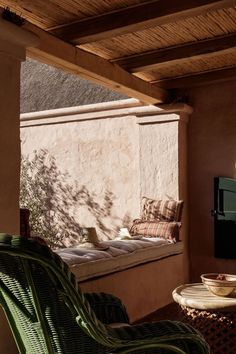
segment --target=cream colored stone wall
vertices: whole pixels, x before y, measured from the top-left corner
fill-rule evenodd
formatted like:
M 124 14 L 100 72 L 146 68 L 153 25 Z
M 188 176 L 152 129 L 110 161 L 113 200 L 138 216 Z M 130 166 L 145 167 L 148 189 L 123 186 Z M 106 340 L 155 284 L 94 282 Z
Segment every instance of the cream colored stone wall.
M 58 170 L 67 175 L 64 180 L 65 184 L 72 185 L 78 190 L 84 185 L 93 203 L 80 206 L 83 196 L 82 194 L 70 209 L 71 216 L 83 227 L 95 227 L 100 238 L 113 237 L 121 227 L 127 225 L 139 214 L 139 171 L 138 128 L 133 116 L 110 119 L 102 119 L 59 124 L 37 126 L 21 129 L 22 153 L 32 155 L 34 150 L 44 149 L 48 151 L 49 155 L 55 157 Z M 106 216 L 106 206 L 106 196 L 112 204 L 111 213 Z
M 172 122 L 167 122 L 163 121 L 163 122 L 144 124 L 146 125 L 140 125 L 140 170 L 142 185 L 141 195 L 156 199 L 160 198 L 165 199 L 173 198 L 174 199 L 179 199 L 179 185 L 178 178 L 179 174 L 178 169 L 179 162 L 178 149 L 178 121 Z
M 165 114 L 162 110 L 152 106 L 143 106 L 135 100 L 126 100 L 118 102 L 84 107 L 27 114 L 21 116 L 21 138 L 23 155 L 34 156 L 34 150 L 45 149 L 49 155 L 55 157 L 57 167 L 63 177 L 66 184 L 78 189 L 84 186 L 93 200 L 92 204 L 87 202 L 81 206 L 81 196 L 73 202 L 69 211 L 71 215 L 81 226 L 96 227 L 98 233 L 101 238 L 115 237 L 120 227 L 129 226 L 132 220 L 139 216 L 141 195 L 146 195 L 152 198 L 172 198 L 179 199 L 179 164 L 182 159 L 178 144 L 179 140 L 180 113 L 176 113 L 173 109 Z M 106 195 L 112 204 L 110 215 L 103 214 L 104 202 Z M 183 175 L 181 178 L 185 178 L 186 171 L 182 171 Z M 185 109 L 176 107 L 176 111 Z

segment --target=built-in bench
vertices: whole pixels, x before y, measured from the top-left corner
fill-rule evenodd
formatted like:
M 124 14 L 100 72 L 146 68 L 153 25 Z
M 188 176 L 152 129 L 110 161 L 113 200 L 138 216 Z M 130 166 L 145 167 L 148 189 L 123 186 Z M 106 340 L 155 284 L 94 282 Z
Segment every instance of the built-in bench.
M 171 302 L 171 294 L 173 289 L 180 284 L 187 280 L 187 262 L 184 242 L 179 241 L 179 231 L 182 205 L 182 201 L 157 201 L 143 197 L 143 200 L 140 218 L 135 220 L 130 230 L 132 235 L 127 239 L 115 239 L 101 242 L 97 241 L 72 247 L 55 250 L 69 266 L 71 270 L 75 275 L 83 291 L 101 291 L 111 293 L 121 298 L 125 304 L 130 314 L 131 320 L 136 320 Z
M 142 264 L 159 260 L 163 258 L 182 253 L 183 251 L 183 246 L 182 242 L 172 243 L 167 240 L 160 238 L 146 238 L 144 237 L 139 239 L 121 240 L 115 240 L 102 242 L 99 247 L 93 246 L 92 242 L 90 247 L 81 245 L 74 247 L 60 249 L 56 251 L 61 257 L 70 267 L 72 271 L 76 276 L 79 281 L 83 281 L 94 278 L 121 271 Z
M 90 248 L 76 247 L 58 250 L 57 252 L 70 267 L 71 271 L 75 274 L 80 286 L 84 292 L 96 292 L 100 291 L 114 294 L 120 298 L 126 306 L 130 315 L 131 321 L 137 320 L 156 310 L 168 304 L 172 301 L 171 293 L 174 288 L 183 282 L 183 276 L 185 259 L 184 246 L 183 242 L 171 243 L 166 240 L 155 238 L 144 239 L 142 240 L 131 240 L 109 241 L 103 242 L 103 246 L 109 246 L 108 250 L 101 250 L 94 248 Z

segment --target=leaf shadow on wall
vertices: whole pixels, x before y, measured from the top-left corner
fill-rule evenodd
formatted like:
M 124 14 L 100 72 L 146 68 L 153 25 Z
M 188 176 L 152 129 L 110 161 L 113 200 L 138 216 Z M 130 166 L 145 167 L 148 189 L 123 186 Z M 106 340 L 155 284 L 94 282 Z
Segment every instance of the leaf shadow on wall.
M 45 150 L 34 151 L 33 157 L 22 156 L 21 163 L 20 206 L 30 210 L 30 219 L 31 233 L 44 238 L 53 248 L 62 247 L 68 247 L 83 241 L 81 227 L 86 226 L 86 222 L 77 220 L 72 214 L 71 210 L 75 208 L 86 208 L 95 222 L 95 226 L 99 234 L 102 234 L 106 239 L 110 239 L 113 234 L 117 232 L 120 227 L 128 227 L 131 222 L 131 218 L 127 213 L 122 220 L 112 214 L 112 210 L 115 198 L 114 194 L 108 190 L 105 191 L 103 196 L 98 196 L 83 185 L 79 187 L 77 182 L 73 185 L 68 183 L 69 174 L 61 172 L 56 164 L 56 159 Z M 106 225 L 109 218 L 109 223 L 112 227 Z

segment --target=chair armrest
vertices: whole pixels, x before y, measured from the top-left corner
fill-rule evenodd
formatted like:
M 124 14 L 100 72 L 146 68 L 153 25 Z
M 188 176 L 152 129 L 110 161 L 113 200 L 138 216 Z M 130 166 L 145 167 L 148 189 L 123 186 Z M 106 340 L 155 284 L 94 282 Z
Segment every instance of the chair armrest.
M 85 297 L 99 320 L 105 324 L 118 323 L 129 323 L 129 317 L 126 310 L 125 306 L 122 304 L 121 300 L 113 295 L 105 293 L 84 293 Z
M 173 353 L 180 353 L 191 354 L 210 354 L 210 349 L 207 343 L 201 334 L 195 329 L 189 325 L 176 321 L 165 320 L 154 323 L 145 323 L 127 327 L 113 328 L 107 325 L 110 335 L 123 340 L 123 347 L 113 351 L 117 354 L 128 353 L 148 353 L 152 354 Z

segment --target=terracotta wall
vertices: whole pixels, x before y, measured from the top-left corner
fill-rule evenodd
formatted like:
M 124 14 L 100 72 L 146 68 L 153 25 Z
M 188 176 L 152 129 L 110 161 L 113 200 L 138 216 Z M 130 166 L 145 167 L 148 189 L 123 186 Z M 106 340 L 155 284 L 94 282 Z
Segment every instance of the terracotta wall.
M 190 219 L 189 238 L 191 265 L 191 279 L 194 281 L 200 281 L 199 274 L 207 272 L 224 272 L 235 273 L 235 268 L 236 260 L 226 260 L 214 258 L 213 218 L 211 216 L 211 210 L 214 204 L 213 187 L 213 178 L 216 176 L 223 176 L 232 178 L 236 178 L 236 103 L 235 99 L 236 89 L 236 85 L 235 81 L 228 82 L 196 88 L 190 91 L 190 100 L 194 110 L 189 122 L 189 167 L 188 171 L 189 193 L 189 200 L 190 206 L 189 211 Z M 226 237 L 225 242 L 227 242 L 227 234 Z
M 13 47 L 11 56 L 7 54 L 6 45 L 1 39 L 3 30 L 1 26 L 1 19 L 0 22 L 0 108 L 0 160 L 1 164 L 0 185 L 0 232 L 17 234 L 19 231 L 19 182 L 20 160 L 20 147 L 19 124 L 19 98 L 20 76 L 20 61 L 13 57 L 14 47 Z M 3 311 L 2 307 L 0 307 L 0 354 L 14 354 L 18 352 L 12 335 Z
M 20 179 L 20 124 L 19 120 L 20 108 L 20 71 L 21 63 L 25 58 L 25 47 L 35 45 L 38 41 L 37 37 L 33 34 L 9 22 L 0 17 L 0 161 L 1 165 L 0 182 L 0 232 L 14 234 L 19 234 L 20 228 L 19 201 Z M 14 354 L 18 352 L 8 324 L 3 311 L 2 307 L 0 307 L 0 354 Z
M 0 232 L 9 233 L 19 233 L 19 205 L 18 203 L 19 193 L 20 150 L 19 127 L 19 86 L 20 82 L 19 78 L 20 66 L 20 62 L 9 57 L 4 58 L 3 55 L 0 55 L 0 140 L 0 161 L 2 166 L 0 180 Z M 4 314 L 0 306 L 0 354 L 14 354 L 18 352 Z M 4 53 L 0 41 L 0 49 Z
M 0 216 L 0 232 L 13 233 L 19 233 L 19 206 L 18 202 L 19 198 L 19 182 L 20 160 L 20 147 L 19 124 L 19 82 L 20 62 L 6 56 L 5 58 L 1 56 L 0 59 L 0 139 L 0 160 L 2 168 L 0 180 Z M 1 42 L 0 44 L 0 51 L 1 49 Z

